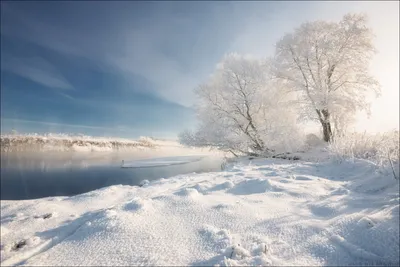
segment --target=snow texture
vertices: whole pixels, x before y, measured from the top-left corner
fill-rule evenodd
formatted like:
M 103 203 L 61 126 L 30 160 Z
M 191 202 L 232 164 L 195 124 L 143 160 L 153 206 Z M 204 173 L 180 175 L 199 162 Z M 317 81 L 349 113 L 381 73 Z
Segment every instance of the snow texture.
M 277 159 L 247 159 L 229 166 L 222 172 L 182 175 L 150 182 L 146 181 L 142 186 L 112 186 L 72 197 L 52 197 L 32 200 L 14 201 L 1 201 L 1 265 L 52 266 L 64 266 L 81 265 L 87 266 L 122 265 L 180 266 L 193 265 L 203 266 L 262 265 L 303 265 L 370 265 L 399 266 L 399 193 L 398 182 L 391 177 L 376 173 L 374 167 L 363 161 L 336 163 L 328 161 L 322 162 L 288 161 Z

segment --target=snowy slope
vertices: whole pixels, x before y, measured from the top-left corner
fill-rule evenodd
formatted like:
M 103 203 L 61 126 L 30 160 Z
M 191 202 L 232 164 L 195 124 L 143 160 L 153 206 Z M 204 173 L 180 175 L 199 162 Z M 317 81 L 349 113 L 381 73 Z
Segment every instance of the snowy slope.
M 41 265 L 45 266 L 98 265 L 237 265 L 392 265 L 399 265 L 399 193 L 398 182 L 391 177 L 378 174 L 372 166 L 362 162 L 336 164 L 329 162 L 312 162 L 258 159 L 251 161 L 243 161 L 222 172 L 184 175 L 152 182 L 141 187 L 113 186 L 72 197 L 62 197 L 23 201 L 1 201 L 1 265 Z

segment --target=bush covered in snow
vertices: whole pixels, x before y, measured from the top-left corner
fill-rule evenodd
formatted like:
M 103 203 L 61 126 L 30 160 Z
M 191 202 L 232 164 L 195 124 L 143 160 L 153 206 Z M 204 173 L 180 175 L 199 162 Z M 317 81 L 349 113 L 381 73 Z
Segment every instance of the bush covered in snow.
M 339 159 L 341 160 L 346 159 L 353 159 L 355 158 L 368 160 L 380 167 L 391 168 L 398 180 L 399 174 L 399 131 L 395 130 L 389 132 L 376 134 L 358 133 L 352 133 L 345 135 L 336 137 L 334 141 L 329 144 L 329 151 Z
M 311 133 L 309 134 L 307 134 L 305 140 L 305 147 L 308 149 L 315 147 L 321 146 L 325 144 L 325 142 L 319 137 L 315 134 Z

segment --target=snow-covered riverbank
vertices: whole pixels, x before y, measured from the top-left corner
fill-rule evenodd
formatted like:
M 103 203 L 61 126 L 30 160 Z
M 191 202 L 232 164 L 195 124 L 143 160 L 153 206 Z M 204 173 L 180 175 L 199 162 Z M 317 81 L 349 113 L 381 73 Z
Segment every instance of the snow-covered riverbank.
M 145 184 L 143 187 L 113 186 L 71 197 L 60 197 L 21 201 L 1 201 L 1 266 L 14 265 L 121 265 L 266 265 L 399 265 L 399 183 L 391 177 L 377 173 L 375 167 L 365 162 L 345 163 L 292 161 L 276 159 L 256 159 L 242 161 L 228 166 L 226 171 L 209 173 L 182 175 Z

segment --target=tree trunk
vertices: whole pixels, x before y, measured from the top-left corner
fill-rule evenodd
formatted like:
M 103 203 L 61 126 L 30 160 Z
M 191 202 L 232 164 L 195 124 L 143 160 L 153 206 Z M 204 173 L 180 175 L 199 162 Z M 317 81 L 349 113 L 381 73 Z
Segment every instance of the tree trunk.
M 323 138 L 325 142 L 331 142 L 332 138 L 332 133 L 331 126 L 330 122 L 321 122 L 323 129 Z
M 323 129 L 323 138 L 325 142 L 331 142 L 332 140 L 333 132 L 332 134 L 332 129 L 330 121 L 330 114 L 328 110 L 326 109 L 324 109 L 320 110 L 316 109 L 319 119 Z

